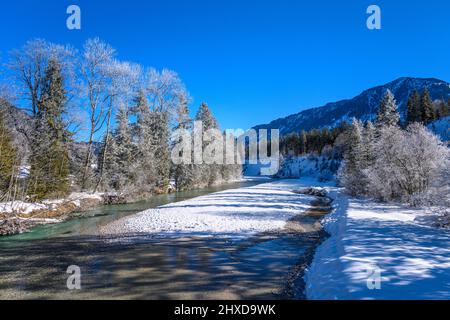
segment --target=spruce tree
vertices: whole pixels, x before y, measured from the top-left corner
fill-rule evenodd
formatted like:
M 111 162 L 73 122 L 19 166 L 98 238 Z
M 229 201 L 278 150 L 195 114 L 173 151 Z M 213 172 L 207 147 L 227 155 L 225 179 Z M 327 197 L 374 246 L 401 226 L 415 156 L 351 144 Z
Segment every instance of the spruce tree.
M 173 170 L 173 177 L 175 181 L 175 186 L 178 191 L 188 190 L 194 188 L 195 184 L 195 172 L 194 167 L 192 163 L 183 163 L 174 165 Z M 183 98 L 180 103 L 177 109 L 177 124 L 174 130 L 188 130 L 192 129 L 192 122 L 189 116 L 189 110 L 188 103 L 187 99 Z M 176 144 L 182 141 L 175 141 Z M 191 158 L 192 160 L 192 153 Z
M 203 125 L 203 130 L 205 131 L 213 128 L 217 129 L 219 128 L 217 120 L 216 120 L 211 111 L 209 107 L 206 103 L 202 103 L 196 116 L 196 120 L 198 121 L 202 121 Z
M 69 190 L 69 160 L 67 142 L 70 138 L 69 134 L 63 119 L 67 100 L 64 85 L 64 80 L 59 62 L 55 60 L 50 60 L 45 73 L 43 87 L 42 98 L 39 102 L 39 110 L 35 119 L 35 129 L 33 133 L 32 140 L 30 162 L 31 166 L 29 180 L 29 193 L 39 199 L 47 197 L 58 197 L 65 196 Z
M 105 179 L 108 188 L 120 192 L 127 191 L 135 181 L 134 158 L 136 154 L 135 145 L 133 144 L 127 109 L 122 105 L 116 116 L 116 120 L 117 126 L 110 141 L 109 154 L 106 158 L 105 165 Z
M 137 118 L 135 126 L 135 139 L 137 147 L 136 146 L 137 151 L 136 160 L 140 175 L 138 175 L 136 185 L 140 192 L 146 194 L 152 193 L 157 184 L 156 178 L 155 153 L 155 144 L 153 141 L 153 135 L 151 131 L 152 123 L 153 122 L 149 105 L 148 100 L 143 90 L 140 90 L 134 100 L 134 104 L 133 111 Z
M 421 118 L 422 122 L 426 125 L 435 120 L 436 114 L 435 116 L 435 111 L 433 105 L 428 89 L 425 89 L 422 95 L 421 100 Z
M 198 185 L 203 186 L 207 186 L 212 185 L 217 182 L 219 178 L 221 169 L 219 165 L 215 164 L 209 165 L 205 164 L 195 166 L 196 170 L 196 180 Z M 219 129 L 218 123 L 211 111 L 209 107 L 206 103 L 202 103 L 197 113 L 195 121 L 202 121 L 203 133 L 211 129 Z M 203 152 L 208 145 L 209 144 L 204 141 L 203 140 Z
M 420 113 L 421 99 L 420 95 L 415 89 L 409 97 L 407 105 L 407 124 L 410 124 L 414 122 L 421 122 L 421 111 Z
M 393 95 L 390 90 L 387 90 L 382 100 L 377 116 L 376 122 L 377 126 L 396 126 L 399 124 L 400 116 L 397 107 L 395 99 Z
M 154 111 L 150 113 L 150 124 L 151 144 L 154 151 L 154 155 L 156 174 L 156 184 L 158 192 L 166 192 L 170 181 L 170 157 L 169 134 L 169 115 L 165 112 L 160 112 Z
M 346 158 L 349 168 L 356 170 L 360 163 L 362 151 L 363 137 L 363 127 L 362 122 L 356 119 L 353 119 L 352 125 L 349 142 L 350 148 L 348 154 L 347 152 Z
M 137 116 L 136 128 L 138 157 L 143 175 L 138 179 L 141 186 L 145 191 L 163 193 L 167 191 L 169 185 L 171 164 L 170 159 L 169 130 L 169 115 L 167 111 L 161 110 L 150 110 L 147 98 L 144 91 L 140 91 L 135 99 L 134 111 Z
M 364 129 L 362 124 L 358 119 L 353 119 L 352 125 L 346 133 L 346 143 L 348 147 L 344 155 L 344 163 L 341 167 L 338 177 L 343 186 L 347 188 L 347 190 L 353 194 L 364 194 L 366 187 L 366 181 L 364 173 L 364 142 L 363 134 Z

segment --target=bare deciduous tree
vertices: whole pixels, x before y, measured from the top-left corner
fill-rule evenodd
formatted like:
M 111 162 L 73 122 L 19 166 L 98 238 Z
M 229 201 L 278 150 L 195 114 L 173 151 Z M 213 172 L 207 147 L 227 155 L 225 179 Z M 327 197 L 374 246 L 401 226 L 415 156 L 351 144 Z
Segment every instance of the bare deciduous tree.
M 137 86 L 140 73 L 140 66 L 115 60 L 105 68 L 105 72 L 108 82 L 106 92 L 107 90 L 107 98 L 108 103 L 106 115 L 106 127 L 104 137 L 104 143 L 99 168 L 99 176 L 94 191 L 95 193 L 102 181 L 104 172 L 105 162 L 108 155 L 111 136 L 111 129 L 112 123 L 111 123 L 114 112 L 120 104 L 128 106 Z
M 95 135 L 101 131 L 104 125 L 106 120 L 108 93 L 108 74 L 107 70 L 113 60 L 116 51 L 109 45 L 97 38 L 90 39 L 85 43 L 82 58 L 79 67 L 83 87 L 82 94 L 82 98 L 87 106 L 89 117 L 89 122 L 87 148 L 81 180 L 81 186 L 84 191 L 88 186 L 88 181 L 90 180 L 93 152 L 93 147 Z

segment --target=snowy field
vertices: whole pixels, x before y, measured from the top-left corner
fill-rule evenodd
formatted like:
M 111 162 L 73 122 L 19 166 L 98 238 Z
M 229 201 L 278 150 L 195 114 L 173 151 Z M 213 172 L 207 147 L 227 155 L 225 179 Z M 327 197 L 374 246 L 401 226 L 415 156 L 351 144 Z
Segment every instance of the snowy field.
M 310 204 L 314 197 L 296 194 L 292 192 L 303 185 L 297 180 L 282 180 L 246 188 L 242 188 L 220 192 L 142 212 L 135 215 L 118 220 L 102 228 L 102 234 L 131 234 L 140 233 L 164 235 L 202 235 L 221 234 L 236 238 L 247 237 L 256 233 L 272 230 L 282 229 L 288 220 L 310 208 Z
M 430 221 L 433 217 L 425 214 L 423 210 L 416 210 L 399 206 L 348 198 L 335 188 L 329 188 L 330 194 L 335 200 L 335 212 L 325 219 L 325 228 L 332 236 L 318 248 L 311 266 L 306 275 L 308 299 L 450 299 L 450 231 L 435 228 Z M 375 283 L 379 283 L 381 287 L 370 290 L 369 286 L 373 288 Z M 378 270 L 381 277 L 377 278 Z
M 43 204 L 33 203 L 28 203 L 20 201 L 17 201 L 13 202 L 6 202 L 0 203 L 0 213 L 7 214 L 19 213 L 24 214 L 30 214 L 33 212 L 48 209 L 46 208 L 48 207 Z

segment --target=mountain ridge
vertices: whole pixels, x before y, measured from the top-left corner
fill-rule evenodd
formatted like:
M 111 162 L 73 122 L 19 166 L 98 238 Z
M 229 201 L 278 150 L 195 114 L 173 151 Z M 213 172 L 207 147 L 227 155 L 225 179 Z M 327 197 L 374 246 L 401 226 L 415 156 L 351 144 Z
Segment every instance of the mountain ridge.
M 269 123 L 255 126 L 254 129 L 279 129 L 281 135 L 285 135 L 303 130 L 310 130 L 315 128 L 334 127 L 345 121 L 349 121 L 354 117 L 365 121 L 374 119 L 382 98 L 387 89 L 391 90 L 397 101 L 402 119 L 406 116 L 407 103 L 410 93 L 414 90 L 421 92 L 426 88 L 430 91 L 430 95 L 433 100 L 442 99 L 448 99 L 450 96 L 450 83 L 436 78 L 401 77 L 383 85 L 376 86 L 365 90 L 354 98 L 331 102 L 319 107 L 306 109 L 298 113 L 277 119 Z

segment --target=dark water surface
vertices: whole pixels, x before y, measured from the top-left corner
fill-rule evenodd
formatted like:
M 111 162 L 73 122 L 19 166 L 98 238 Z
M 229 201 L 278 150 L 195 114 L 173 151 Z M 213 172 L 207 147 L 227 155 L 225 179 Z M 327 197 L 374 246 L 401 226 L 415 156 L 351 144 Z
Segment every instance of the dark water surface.
M 301 277 L 308 260 L 324 235 L 318 222 L 330 209 L 318 201 L 310 212 L 300 214 L 287 225 L 286 230 L 258 235 L 248 240 L 233 242 L 225 238 L 212 237 L 160 238 L 102 238 L 95 233 L 99 227 L 121 217 L 153 207 L 231 188 L 242 187 L 242 183 L 237 185 L 158 197 L 148 201 L 123 206 L 103 207 L 89 212 L 90 218 L 74 219 L 59 225 L 41 227 L 28 234 L 3 239 L 0 243 L 0 299 L 259 299 L 302 298 L 302 288 Z M 71 291 L 67 289 L 67 268 L 72 265 L 80 266 L 82 290 Z M 246 182 L 244 186 L 256 185 L 258 182 Z

